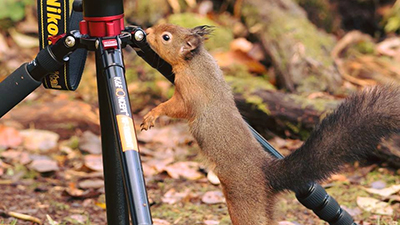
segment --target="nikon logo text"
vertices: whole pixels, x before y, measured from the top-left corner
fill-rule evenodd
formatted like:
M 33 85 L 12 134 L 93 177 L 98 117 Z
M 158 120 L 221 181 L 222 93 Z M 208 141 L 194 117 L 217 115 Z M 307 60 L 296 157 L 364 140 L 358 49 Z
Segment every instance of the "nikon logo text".
M 59 22 L 61 19 L 61 11 L 62 13 L 61 7 L 61 3 L 58 1 L 60 0 L 48 0 L 46 1 L 47 7 L 46 6 L 47 14 L 47 32 L 52 36 L 58 35 L 59 31 L 59 27 L 58 26 Z

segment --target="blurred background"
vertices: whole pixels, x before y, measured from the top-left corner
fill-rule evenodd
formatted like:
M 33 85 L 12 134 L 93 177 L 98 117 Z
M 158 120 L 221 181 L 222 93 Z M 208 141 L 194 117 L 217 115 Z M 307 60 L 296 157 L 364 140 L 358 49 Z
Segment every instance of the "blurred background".
M 400 84 L 400 0 L 270 0 L 124 0 L 126 25 L 131 24 L 145 28 L 162 23 L 171 23 L 190 28 L 200 25 L 215 25 L 215 30 L 205 45 L 219 63 L 234 93 L 237 104 L 246 120 L 269 140 L 273 146 L 286 155 L 300 146 L 318 121 L 331 111 L 349 94 L 369 86 L 390 83 Z M 31 224 L 35 221 L 46 224 L 106 224 L 101 156 L 99 119 L 94 55 L 90 52 L 79 88 L 74 92 L 50 90 L 40 87 L 0 120 L 0 224 Z M 173 85 L 148 65 L 128 46 L 124 52 L 128 85 L 139 141 L 152 212 L 155 224 L 231 224 L 217 178 L 203 165 L 198 146 L 188 131 L 185 121 L 160 118 L 154 129 L 141 133 L 138 126 L 147 112 L 173 95 Z M 396 224 L 400 219 L 400 167 L 400 138 L 395 136 L 378 147 L 373 157 L 359 163 L 346 166 L 344 172 L 333 176 L 322 185 L 361 224 Z M 39 50 L 36 0 L 0 0 L 0 81 L 22 64 L 33 59 Z M 279 202 L 277 217 L 281 224 L 325 224 L 299 204 L 292 194 L 285 193 Z M 34 217 L 24 218 L 16 216 L 15 212 Z

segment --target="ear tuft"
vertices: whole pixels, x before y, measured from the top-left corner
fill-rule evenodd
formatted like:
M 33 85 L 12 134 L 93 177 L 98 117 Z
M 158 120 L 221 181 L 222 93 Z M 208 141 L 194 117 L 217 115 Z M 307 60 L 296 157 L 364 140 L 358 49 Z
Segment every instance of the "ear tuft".
M 204 39 L 208 39 L 208 35 L 209 35 L 213 32 L 214 28 L 214 26 L 204 25 L 200 26 L 198 26 L 192 29 L 191 30 L 192 34 L 194 34 L 198 35 Z

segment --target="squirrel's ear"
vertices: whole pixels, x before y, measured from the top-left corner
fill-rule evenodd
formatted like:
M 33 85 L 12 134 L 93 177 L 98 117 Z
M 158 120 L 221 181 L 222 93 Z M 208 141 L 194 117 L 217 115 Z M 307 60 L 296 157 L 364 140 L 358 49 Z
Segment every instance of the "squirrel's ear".
M 185 42 L 183 46 L 181 47 L 180 52 L 182 56 L 186 59 L 190 59 L 194 56 L 195 52 L 196 49 L 201 45 L 201 41 L 199 36 L 197 35 L 189 35 L 185 40 Z
M 205 25 L 201 26 L 198 26 L 192 29 L 191 28 L 191 33 L 194 34 L 198 35 L 204 39 L 208 39 L 208 35 L 210 35 L 213 31 L 214 27 L 212 26 Z

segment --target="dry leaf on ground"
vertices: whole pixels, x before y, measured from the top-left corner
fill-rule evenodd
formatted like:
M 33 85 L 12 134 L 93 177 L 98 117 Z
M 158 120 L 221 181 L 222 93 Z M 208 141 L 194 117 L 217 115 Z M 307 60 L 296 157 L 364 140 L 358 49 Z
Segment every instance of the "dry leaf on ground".
M 213 204 L 224 203 L 225 201 L 225 199 L 222 192 L 220 191 L 207 191 L 203 196 L 201 200 L 205 203 L 208 204 Z
M 206 220 L 202 222 L 206 225 L 219 225 L 220 222 L 216 220 Z
M 11 161 L 20 163 L 21 164 L 25 165 L 31 162 L 32 160 L 30 157 L 29 153 L 25 152 L 18 151 L 16 150 L 9 150 L 1 153 L 1 157 L 5 158 L 6 161 L 9 162 Z
M 100 188 L 104 186 L 104 181 L 101 179 L 87 179 L 82 181 L 78 183 L 79 188 L 86 189 L 96 189 Z
M 156 218 L 151 219 L 153 220 L 153 225 L 170 225 L 170 223 L 168 221 Z
M 88 216 L 80 214 L 75 214 L 68 217 L 70 218 L 75 222 L 73 223 L 80 224 L 87 224 L 88 218 Z
M 393 215 L 393 210 L 391 206 L 387 203 L 373 198 L 365 197 L 357 197 L 357 205 L 362 209 L 366 211 L 371 212 L 376 214 L 385 215 L 389 215 L 389 216 Z
M 155 127 L 151 129 L 146 131 L 138 132 L 138 140 L 146 143 L 150 142 L 155 143 L 160 143 L 165 148 L 171 147 L 175 147 L 181 144 L 186 144 L 194 140 L 192 136 L 190 135 L 188 125 L 183 123 L 178 123 L 176 124 L 159 128 Z
M 12 127 L 8 127 L 0 124 L 0 149 L 16 148 L 17 147 L 21 144 L 22 144 L 23 139 L 18 130 Z
M 186 189 L 182 192 L 178 192 L 173 188 L 171 189 L 165 193 L 161 200 L 162 200 L 163 203 L 174 204 L 183 200 L 184 199 L 188 198 L 190 194 L 190 189 Z
M 84 165 L 88 168 L 94 171 L 102 171 L 103 169 L 102 156 L 100 155 L 96 155 L 90 154 L 92 155 L 86 155 L 84 158 Z
M 42 157 L 44 158 L 35 159 L 34 158 L 32 162 L 29 166 L 29 167 L 37 172 L 42 173 L 58 171 L 59 169 L 59 168 L 56 161 L 46 157 Z
M 297 224 L 287 221 L 282 221 L 278 222 L 278 225 L 295 225 Z
M 207 175 L 207 178 L 210 183 L 214 185 L 219 185 L 220 183 L 220 181 L 216 174 L 212 171 L 209 171 Z
M 23 146 L 28 150 L 32 151 L 39 150 L 43 152 L 53 149 L 57 146 L 57 143 L 59 139 L 59 135 L 56 133 L 50 131 L 44 130 L 29 129 L 27 130 L 23 130 L 20 132 L 23 138 Z
M 400 192 L 400 185 L 393 185 L 390 187 L 381 189 L 369 188 L 365 188 L 366 191 L 370 193 L 379 195 L 383 197 L 389 197 L 389 196 L 397 193 Z
M 189 180 L 197 180 L 203 177 L 203 175 L 198 171 L 199 169 L 199 164 L 195 162 L 188 161 L 186 162 L 179 162 L 169 165 L 165 167 L 165 171 L 173 178 L 178 180 L 180 176 Z
M 102 153 L 102 149 L 100 137 L 96 135 L 89 131 L 85 131 L 79 141 L 79 149 L 83 151 L 87 152 L 91 154 L 100 154 Z

